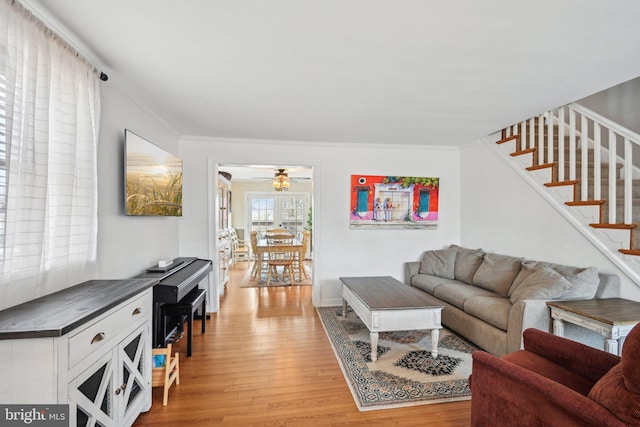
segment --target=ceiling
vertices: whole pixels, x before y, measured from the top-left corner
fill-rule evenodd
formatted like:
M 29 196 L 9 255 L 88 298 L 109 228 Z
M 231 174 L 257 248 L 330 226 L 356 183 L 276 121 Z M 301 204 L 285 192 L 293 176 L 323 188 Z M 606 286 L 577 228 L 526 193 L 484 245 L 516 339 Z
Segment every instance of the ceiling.
M 61 0 L 20 0 L 111 77 L 106 84 L 118 86 L 143 102 L 171 125 L 179 136 L 200 136 L 252 138 L 275 140 L 397 144 L 465 145 L 515 122 L 640 76 L 640 3 L 636 0 L 539 0 L 535 2 L 515 2 L 511 0 L 468 0 L 446 1 L 402 0 Z

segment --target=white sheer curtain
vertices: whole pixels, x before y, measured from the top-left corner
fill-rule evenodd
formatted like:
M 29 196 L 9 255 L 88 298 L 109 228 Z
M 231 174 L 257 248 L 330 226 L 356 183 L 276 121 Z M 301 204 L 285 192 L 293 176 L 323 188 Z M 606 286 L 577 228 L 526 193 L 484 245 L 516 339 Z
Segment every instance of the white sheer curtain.
M 0 0 L 0 93 L 0 139 L 5 151 L 0 163 L 5 173 L 4 192 L 0 193 L 0 274 L 0 309 L 5 308 L 74 285 L 83 279 L 86 266 L 96 259 L 97 233 L 97 149 L 100 107 L 99 80 L 94 68 L 63 41 L 18 4 L 8 0 Z

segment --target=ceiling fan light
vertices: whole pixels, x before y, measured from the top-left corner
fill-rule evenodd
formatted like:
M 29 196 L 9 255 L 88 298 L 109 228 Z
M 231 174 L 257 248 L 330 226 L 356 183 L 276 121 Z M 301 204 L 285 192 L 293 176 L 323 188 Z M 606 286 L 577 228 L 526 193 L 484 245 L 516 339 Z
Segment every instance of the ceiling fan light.
M 288 191 L 290 184 L 288 175 L 285 171 L 285 169 L 278 169 L 278 171 L 275 175 L 272 184 L 276 192 L 277 191 Z

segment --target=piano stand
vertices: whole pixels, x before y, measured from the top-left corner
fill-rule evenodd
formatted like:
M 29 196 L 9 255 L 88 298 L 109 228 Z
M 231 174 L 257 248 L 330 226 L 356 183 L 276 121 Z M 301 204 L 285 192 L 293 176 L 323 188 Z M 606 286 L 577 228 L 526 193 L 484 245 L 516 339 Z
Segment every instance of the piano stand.
M 161 310 L 162 323 L 164 326 L 163 336 L 167 337 L 166 324 L 167 316 L 180 316 L 182 326 L 185 317 L 187 318 L 188 324 L 187 349 L 187 357 L 191 357 L 192 353 L 193 323 L 195 312 L 201 307 L 203 312 L 201 327 L 201 333 L 205 333 L 206 321 L 205 323 L 206 311 L 206 289 L 195 288 L 178 303 L 173 304 L 169 303 L 162 305 Z
M 167 340 L 167 320 L 171 320 L 172 330 L 178 322 L 173 322 L 174 319 L 167 319 L 163 314 L 163 304 L 182 304 L 184 298 L 188 298 L 201 281 L 207 277 L 212 270 L 212 261 L 191 257 L 189 258 L 177 258 L 173 265 L 166 268 L 154 266 L 147 269 L 145 273 L 136 276 L 136 278 L 152 278 L 159 281 L 153 288 L 153 299 L 154 303 L 153 314 L 153 347 L 165 347 Z M 181 331 L 183 328 L 183 317 L 179 316 L 181 321 L 178 325 Z

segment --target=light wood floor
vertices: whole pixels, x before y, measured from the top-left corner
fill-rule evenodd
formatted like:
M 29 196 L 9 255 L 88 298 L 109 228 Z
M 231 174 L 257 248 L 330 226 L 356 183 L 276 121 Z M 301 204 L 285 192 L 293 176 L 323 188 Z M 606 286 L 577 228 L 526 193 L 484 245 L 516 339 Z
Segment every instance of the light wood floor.
M 175 345 L 180 353 L 181 384 L 172 386 L 169 393 L 168 406 L 162 407 L 162 387 L 153 388 L 153 408 L 138 418 L 134 426 L 211 426 L 218 425 L 241 426 L 425 426 L 470 426 L 470 401 L 417 406 L 406 408 L 359 412 L 352 397 L 319 319 L 311 302 L 312 286 L 302 286 L 267 288 L 239 288 L 240 282 L 247 269 L 246 261 L 234 266 L 219 312 L 212 314 L 206 325 L 206 334 L 200 334 L 200 324 L 197 320 L 194 329 L 193 356 L 186 359 L 186 337 Z

